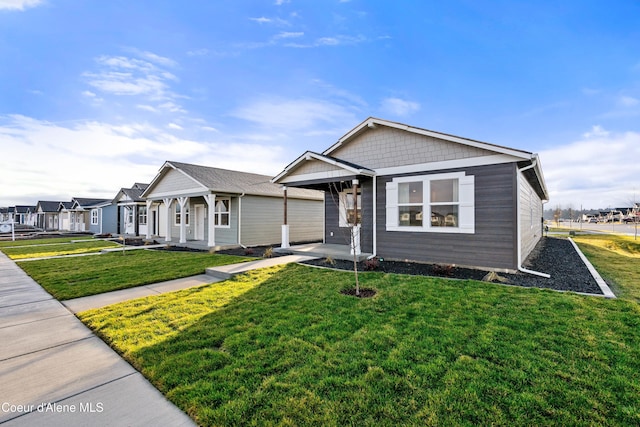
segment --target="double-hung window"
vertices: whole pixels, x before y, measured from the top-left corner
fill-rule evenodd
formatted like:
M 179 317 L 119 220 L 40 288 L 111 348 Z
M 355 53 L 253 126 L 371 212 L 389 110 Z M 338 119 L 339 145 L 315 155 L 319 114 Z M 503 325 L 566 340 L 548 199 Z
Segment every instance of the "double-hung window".
M 137 209 L 139 209 L 138 214 L 138 220 L 140 225 L 146 225 L 147 223 L 147 207 L 145 206 L 141 206 Z
M 474 233 L 475 229 L 474 182 L 474 175 L 467 176 L 464 172 L 403 177 L 398 177 L 387 183 L 386 188 L 386 231 L 395 231 L 440 232 L 451 233 Z
M 175 224 L 176 226 L 180 225 L 181 217 L 181 207 L 179 203 L 175 203 Z M 189 225 L 189 206 L 188 203 L 185 207 L 184 211 L 185 217 L 185 225 Z
M 214 216 L 214 225 L 218 227 L 230 227 L 230 198 L 223 198 L 221 199 L 216 199 L 215 205 Z

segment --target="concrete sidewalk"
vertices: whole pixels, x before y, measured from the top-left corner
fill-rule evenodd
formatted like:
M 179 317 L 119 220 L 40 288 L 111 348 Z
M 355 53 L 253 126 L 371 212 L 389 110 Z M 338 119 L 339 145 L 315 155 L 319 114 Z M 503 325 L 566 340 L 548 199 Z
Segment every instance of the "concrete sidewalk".
M 78 313 L 86 310 L 104 307 L 105 306 L 133 299 L 175 291 L 205 284 L 213 283 L 223 280 L 210 275 L 202 274 L 199 275 L 131 288 L 62 301 L 62 304 L 73 313 Z
M 5 426 L 86 426 L 90 425 L 111 426 L 132 426 L 153 425 L 190 426 L 195 425 L 191 419 L 171 403 L 139 373 L 97 337 L 60 303 L 53 298 L 2 253 L 0 253 L 0 363 L 0 425 Z

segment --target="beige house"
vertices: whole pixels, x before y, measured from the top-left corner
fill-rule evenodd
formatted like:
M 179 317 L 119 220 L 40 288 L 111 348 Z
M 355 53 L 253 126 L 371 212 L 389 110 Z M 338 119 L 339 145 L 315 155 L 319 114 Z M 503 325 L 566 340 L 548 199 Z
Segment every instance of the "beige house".
M 203 247 L 248 246 L 275 244 L 280 243 L 284 212 L 283 206 L 284 196 L 282 186 L 272 183 L 269 176 L 171 161 L 167 161 L 140 197 L 146 200 L 147 223 L 146 238 L 159 237 L 168 242 L 197 244 Z M 290 240 L 296 242 L 322 240 L 323 212 L 323 193 L 309 189 L 290 189 L 287 200 Z

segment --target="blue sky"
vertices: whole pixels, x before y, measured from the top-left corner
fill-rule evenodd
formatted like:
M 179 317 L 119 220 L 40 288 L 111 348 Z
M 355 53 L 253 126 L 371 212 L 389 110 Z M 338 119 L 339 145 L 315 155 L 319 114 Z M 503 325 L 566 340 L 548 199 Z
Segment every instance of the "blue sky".
M 262 1 L 0 0 L 0 206 L 84 197 L 114 197 L 120 188 L 152 180 L 166 159 L 274 175 L 305 150 L 322 151 L 366 118 L 372 116 L 442 132 L 539 153 L 551 197 L 548 207 L 601 208 L 628 205 L 640 193 L 640 3 L 636 0 L 539 2 L 529 1 L 476 1 L 272 0 Z

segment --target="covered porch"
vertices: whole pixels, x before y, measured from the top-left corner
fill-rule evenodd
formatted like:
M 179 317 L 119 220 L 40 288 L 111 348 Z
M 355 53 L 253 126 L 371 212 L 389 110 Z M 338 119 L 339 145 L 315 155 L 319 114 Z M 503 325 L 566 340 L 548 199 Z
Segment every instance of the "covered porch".
M 314 189 L 324 191 L 324 217 L 323 246 L 311 247 L 307 245 L 297 249 L 302 254 L 308 251 L 323 256 L 328 255 L 337 259 L 352 260 L 354 253 L 359 260 L 375 254 L 375 234 L 376 206 L 375 199 L 376 175 L 373 170 L 314 152 L 306 152 L 283 170 L 280 174 L 273 178 L 272 182 L 282 185 L 284 196 L 284 223 L 282 227 L 282 248 L 289 247 L 287 217 L 287 187 Z

